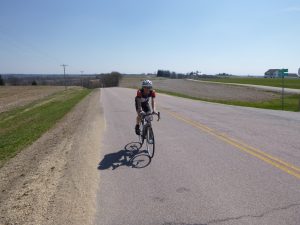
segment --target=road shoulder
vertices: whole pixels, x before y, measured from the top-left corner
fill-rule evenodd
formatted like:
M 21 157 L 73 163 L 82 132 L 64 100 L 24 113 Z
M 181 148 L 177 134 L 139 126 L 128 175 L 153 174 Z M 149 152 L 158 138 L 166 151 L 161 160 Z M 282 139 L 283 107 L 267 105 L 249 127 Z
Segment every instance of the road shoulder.
M 0 224 L 92 224 L 95 211 L 95 202 L 98 184 L 99 175 L 97 169 L 97 165 L 100 156 L 101 140 L 103 128 L 103 115 L 100 103 L 100 90 L 98 89 L 90 94 L 59 122 L 32 145 L 21 152 L 14 158 L 5 164 L 0 170 Z

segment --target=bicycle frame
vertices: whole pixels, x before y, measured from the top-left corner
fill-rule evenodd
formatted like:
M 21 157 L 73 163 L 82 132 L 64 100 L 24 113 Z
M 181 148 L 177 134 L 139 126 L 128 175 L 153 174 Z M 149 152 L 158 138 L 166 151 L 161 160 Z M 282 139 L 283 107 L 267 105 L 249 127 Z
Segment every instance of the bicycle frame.
M 142 115 L 141 122 L 141 126 L 139 127 L 143 128 L 141 130 L 141 135 L 139 135 L 140 143 L 143 145 L 145 139 L 147 134 L 146 134 L 148 126 L 149 127 L 153 128 L 152 127 L 152 125 L 151 121 L 153 121 L 153 115 L 156 115 L 158 117 L 157 121 L 161 120 L 160 119 L 160 112 L 156 113 L 147 113 Z

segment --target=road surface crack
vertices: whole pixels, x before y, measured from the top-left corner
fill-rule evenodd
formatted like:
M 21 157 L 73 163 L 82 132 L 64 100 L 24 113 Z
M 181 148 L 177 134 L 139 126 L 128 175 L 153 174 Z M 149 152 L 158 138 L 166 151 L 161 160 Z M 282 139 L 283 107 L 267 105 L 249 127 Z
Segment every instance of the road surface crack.
M 261 218 L 265 216 L 274 212 L 285 210 L 287 210 L 294 207 L 300 206 L 300 203 L 295 203 L 285 206 L 271 209 L 267 211 L 257 215 L 245 215 L 237 217 L 231 217 L 223 219 L 218 219 L 207 222 L 206 225 L 212 224 L 223 223 L 221 222 L 226 222 L 234 220 L 239 220 L 245 218 Z
M 243 219 L 244 218 L 262 218 L 265 216 L 274 212 L 277 212 L 283 210 L 287 210 L 291 208 L 300 206 L 300 203 L 294 203 L 286 206 L 275 208 L 269 210 L 260 214 L 256 215 L 244 215 L 237 217 L 230 217 L 222 219 L 217 219 L 209 221 L 206 223 L 192 223 L 194 224 L 186 223 L 181 223 L 171 222 L 165 223 L 162 225 L 205 225 L 216 224 L 226 222 Z

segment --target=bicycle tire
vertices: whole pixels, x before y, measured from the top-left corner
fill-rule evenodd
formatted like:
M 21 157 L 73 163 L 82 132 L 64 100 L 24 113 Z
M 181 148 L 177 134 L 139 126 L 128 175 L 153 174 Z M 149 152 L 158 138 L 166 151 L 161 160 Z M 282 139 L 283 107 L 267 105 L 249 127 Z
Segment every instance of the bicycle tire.
M 133 142 L 129 143 L 123 148 L 127 151 L 133 152 L 135 151 L 139 151 L 141 149 L 142 145 L 140 142 Z
M 155 142 L 153 130 L 151 126 L 149 126 L 148 128 L 147 126 L 146 135 L 146 149 L 150 158 L 153 158 L 154 157 L 155 147 Z
M 130 163 L 129 163 L 133 169 L 134 168 L 139 169 L 147 167 L 151 162 L 151 157 L 147 154 L 143 153 L 145 154 L 138 154 L 134 156 L 130 159 Z

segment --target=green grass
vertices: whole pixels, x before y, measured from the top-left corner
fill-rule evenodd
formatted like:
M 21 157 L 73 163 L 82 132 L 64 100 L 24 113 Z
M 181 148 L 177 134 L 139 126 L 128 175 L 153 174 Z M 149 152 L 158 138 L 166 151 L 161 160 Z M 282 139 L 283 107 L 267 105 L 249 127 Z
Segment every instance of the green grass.
M 259 102 L 254 102 L 234 101 L 224 100 L 208 99 L 190 96 L 185 94 L 167 91 L 161 90 L 156 89 L 157 92 L 162 93 L 168 94 L 174 96 L 192 99 L 194 100 L 198 100 L 210 102 L 220 103 L 224 104 L 240 106 L 251 107 L 267 109 L 277 110 L 281 110 L 282 108 L 281 102 L 281 98 L 274 99 L 274 100 Z M 289 95 L 284 97 L 284 110 L 289 111 L 299 111 L 299 103 L 300 95 Z
M 233 78 L 229 77 L 231 78 L 226 78 L 206 79 L 202 79 L 206 81 L 211 81 L 225 83 L 230 83 L 247 84 L 260 85 L 278 87 L 282 87 L 282 79 L 280 78 L 247 78 L 249 77 L 241 78 Z M 300 79 L 296 78 L 286 78 L 284 79 L 285 87 L 288 88 L 300 89 Z
M 91 92 L 91 90 L 83 89 L 70 89 L 59 93 L 58 93 L 42 101 L 36 102 L 23 107 L 6 112 L 0 113 L 0 167 L 7 160 L 15 156 L 18 152 L 34 142 L 36 140 L 46 131 L 50 128 L 87 95 Z

